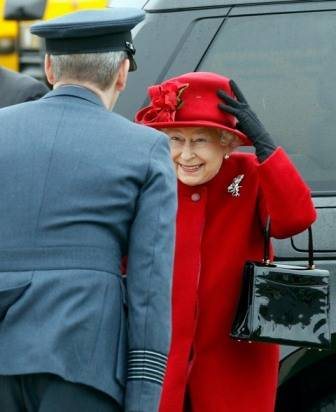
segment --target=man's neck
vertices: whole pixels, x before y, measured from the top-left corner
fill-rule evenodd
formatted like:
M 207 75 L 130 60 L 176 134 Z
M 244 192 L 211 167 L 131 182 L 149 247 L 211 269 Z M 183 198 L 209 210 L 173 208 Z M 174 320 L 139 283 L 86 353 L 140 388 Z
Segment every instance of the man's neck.
M 69 80 L 67 81 L 59 81 L 54 84 L 54 89 L 63 86 L 68 85 L 86 88 L 95 93 L 101 100 L 103 104 L 107 110 L 112 110 L 115 104 L 118 97 L 118 93 L 115 89 L 114 83 L 108 89 L 104 90 L 99 89 L 97 86 L 89 82 L 84 82 L 78 83 L 78 81 L 73 81 Z

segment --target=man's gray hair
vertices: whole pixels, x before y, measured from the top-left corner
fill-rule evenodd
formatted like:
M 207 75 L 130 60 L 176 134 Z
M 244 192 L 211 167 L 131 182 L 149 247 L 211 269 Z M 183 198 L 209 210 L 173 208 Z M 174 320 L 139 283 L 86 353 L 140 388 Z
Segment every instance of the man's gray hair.
M 104 91 L 111 85 L 118 71 L 121 64 L 127 57 L 127 53 L 123 51 L 119 51 L 117 52 L 95 53 L 60 55 L 51 55 L 51 67 L 56 81 L 65 80 L 84 82 L 89 82 L 94 84 Z

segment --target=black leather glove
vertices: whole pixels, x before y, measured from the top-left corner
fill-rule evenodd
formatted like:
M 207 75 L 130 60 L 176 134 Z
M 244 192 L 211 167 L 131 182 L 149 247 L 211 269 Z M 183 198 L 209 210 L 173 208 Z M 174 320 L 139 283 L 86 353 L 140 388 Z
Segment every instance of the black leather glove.
M 270 156 L 276 148 L 276 146 L 268 132 L 267 132 L 255 113 L 251 109 L 244 96 L 235 82 L 231 79 L 230 85 L 237 99 L 236 100 L 229 96 L 222 90 L 218 90 L 217 95 L 225 102 L 218 105 L 220 109 L 235 116 L 238 120 L 237 129 L 244 133 L 251 141 L 255 148 L 258 159 L 261 162 Z

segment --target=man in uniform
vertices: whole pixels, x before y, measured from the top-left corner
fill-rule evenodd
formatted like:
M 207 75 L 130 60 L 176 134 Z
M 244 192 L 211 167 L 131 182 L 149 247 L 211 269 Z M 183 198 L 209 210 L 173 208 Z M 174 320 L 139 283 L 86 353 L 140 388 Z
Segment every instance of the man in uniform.
M 110 9 L 78 12 L 32 26 L 32 32 L 46 39 L 45 72 L 54 89 L 40 100 L 5 108 L 0 111 L 1 176 L 0 225 L 0 412 L 103 412 L 108 411 L 157 412 L 170 340 L 170 291 L 176 205 L 176 180 L 170 158 L 168 142 L 163 134 L 143 126 L 137 125 L 110 111 L 125 86 L 129 68 L 135 69 L 131 31 L 145 16 L 140 9 Z M 123 256 L 128 256 L 127 286 L 120 274 L 120 262 Z
M 36 100 L 40 98 L 46 94 L 50 90 L 43 83 L 29 76 L 9 70 L 3 67 L 0 67 L 0 108 L 24 102 L 32 100 Z

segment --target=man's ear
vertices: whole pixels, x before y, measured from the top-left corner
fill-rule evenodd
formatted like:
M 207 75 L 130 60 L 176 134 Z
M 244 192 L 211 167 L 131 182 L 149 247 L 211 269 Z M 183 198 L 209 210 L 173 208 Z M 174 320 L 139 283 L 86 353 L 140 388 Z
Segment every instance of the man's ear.
M 129 59 L 125 59 L 121 64 L 118 72 L 116 81 L 115 86 L 117 91 L 120 92 L 124 90 L 126 86 L 127 80 L 130 64 Z
M 50 55 L 46 54 L 45 57 L 44 64 L 45 72 L 48 82 L 52 85 L 53 85 L 57 82 L 56 81 L 54 74 L 52 70 L 51 60 Z

